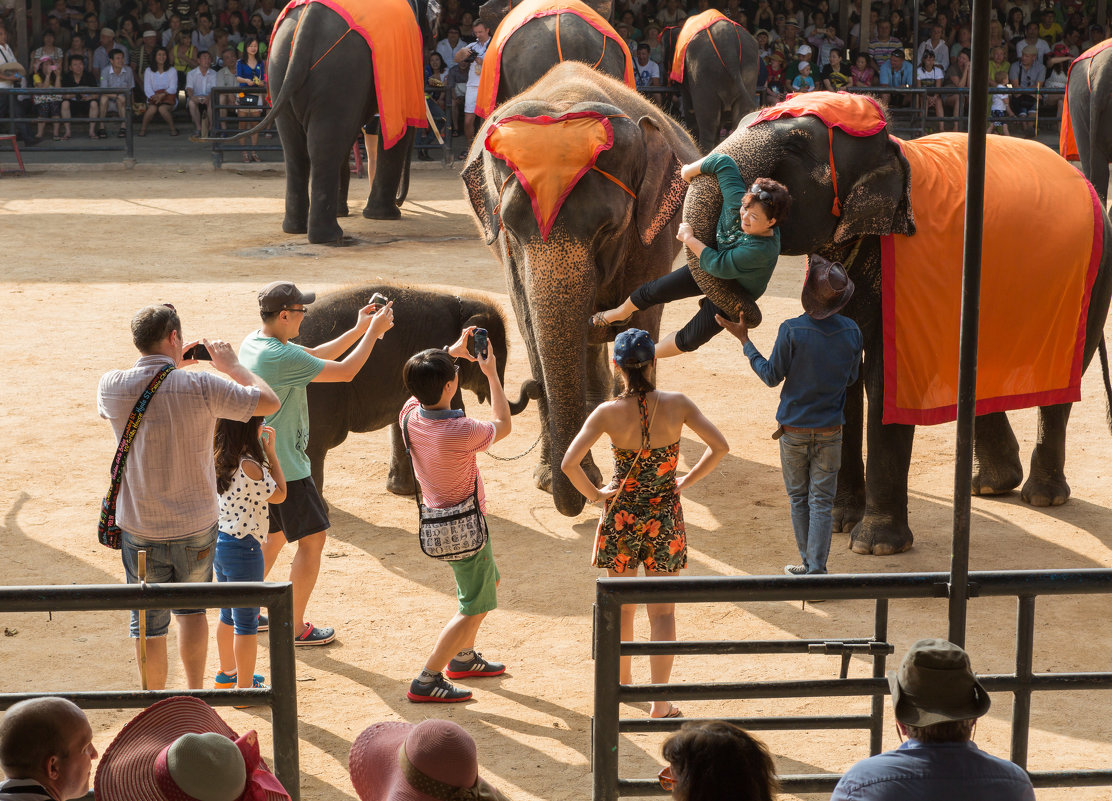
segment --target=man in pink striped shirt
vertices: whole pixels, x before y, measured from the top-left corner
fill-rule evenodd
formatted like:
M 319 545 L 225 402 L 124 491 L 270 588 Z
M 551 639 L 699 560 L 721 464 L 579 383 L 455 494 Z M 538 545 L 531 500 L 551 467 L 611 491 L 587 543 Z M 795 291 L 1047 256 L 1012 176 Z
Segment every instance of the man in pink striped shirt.
M 406 387 L 414 396 L 404 406 L 399 419 L 406 428 L 415 475 L 426 507 L 443 508 L 459 504 L 476 491 L 483 514 L 486 510 L 484 487 L 475 456 L 511 432 L 510 408 L 497 373 L 496 359 L 491 348 L 476 358 L 469 353 L 466 344 L 475 327 L 468 327 L 456 342 L 445 349 L 427 349 L 410 358 L 402 370 Z M 484 659 L 474 647 L 478 630 L 487 613 L 496 607 L 499 576 L 489 536 L 485 545 L 476 555 L 450 563 L 456 581 L 459 610 L 443 629 L 421 673 L 413 681 L 406 697 L 415 702 L 458 702 L 472 699 L 472 692 L 456 687 L 449 679 L 494 676 L 505 673 L 505 665 Z M 458 368 L 454 360 L 460 358 L 477 362 L 489 382 L 493 421 L 486 423 L 466 417 L 463 411 L 452 409 L 451 403 L 459 388 Z

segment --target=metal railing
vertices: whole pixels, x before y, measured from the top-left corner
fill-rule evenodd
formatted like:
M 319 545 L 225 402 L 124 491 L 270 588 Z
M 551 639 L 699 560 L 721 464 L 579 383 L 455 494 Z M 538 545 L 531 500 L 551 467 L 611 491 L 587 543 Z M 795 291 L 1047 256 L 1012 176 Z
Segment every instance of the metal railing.
M 622 779 L 619 775 L 619 733 L 673 731 L 692 719 L 619 719 L 619 703 L 659 700 L 699 700 L 831 697 L 871 697 L 869 714 L 837 716 L 738 718 L 728 720 L 749 729 L 867 729 L 870 733 L 870 754 L 880 753 L 885 697 L 890 690 L 884 677 L 886 656 L 894 651 L 887 641 L 889 599 L 948 598 L 949 573 L 914 573 L 777 577 L 605 578 L 597 580 L 594 628 L 595 702 L 592 730 L 593 801 L 614 801 L 621 796 L 665 794 L 655 779 Z M 872 638 L 810 640 L 666 642 L 620 642 L 620 617 L 623 604 L 798 601 L 805 600 L 875 600 Z M 1026 769 L 1032 692 L 1043 691 L 1112 690 L 1112 672 L 1033 673 L 1035 598 L 1044 595 L 1112 594 L 1112 568 L 1050 571 L 998 571 L 969 573 L 969 597 L 1015 596 L 1017 600 L 1015 672 L 978 676 L 988 691 L 1013 693 L 1011 760 Z M 803 652 L 842 655 L 842 678 L 756 682 L 623 685 L 619 683 L 620 657 L 637 655 L 778 654 Z M 1112 769 L 1092 770 L 1035 771 L 1029 774 L 1036 787 L 1112 785 Z M 792 793 L 830 792 L 838 780 L 838 774 L 803 774 L 780 777 L 783 790 Z M 848 661 L 854 653 L 872 657 L 872 678 L 847 678 Z
M 114 145 L 81 136 L 74 136 L 66 143 L 52 143 L 50 147 L 21 145 L 20 150 L 26 152 L 103 152 L 124 151 L 126 159 L 134 159 L 134 125 L 131 104 L 133 91 L 125 89 L 93 87 L 37 88 L 15 88 L 0 88 L 0 92 L 9 96 L 8 116 L 0 120 L 0 130 L 15 132 L 17 124 L 37 125 L 43 123 L 48 126 L 59 125 L 68 125 L 72 128 L 89 124 L 117 123 L 124 125 L 124 145 Z M 20 97 L 40 95 L 79 95 L 113 96 L 124 95 L 126 108 L 117 110 L 121 115 L 110 117 L 102 115 L 94 117 L 48 118 L 16 115 Z
M 0 693 L 0 711 L 26 699 L 48 696 L 67 698 L 84 709 L 111 709 L 146 708 L 157 701 L 183 695 L 201 699 L 210 705 L 265 704 L 272 709 L 275 775 L 294 801 L 300 798 L 299 748 L 295 674 L 292 585 L 287 582 L 223 582 L 209 583 L 48 586 L 0 586 L 0 612 L 13 613 L 80 611 L 171 609 L 260 606 L 268 609 L 270 620 L 269 648 L 271 679 L 271 689 L 122 691 Z
M 219 169 L 223 165 L 225 152 L 269 151 L 282 153 L 283 148 L 276 128 L 270 130 L 274 138 L 265 144 L 251 145 L 249 137 L 229 143 L 225 138 L 240 133 L 242 124 L 249 123 L 248 128 L 258 123 L 270 108 L 266 100 L 267 87 L 244 87 L 214 87 L 210 94 L 212 109 L 210 137 L 215 138 L 212 144 L 212 158 L 214 167 Z M 240 106 L 235 102 L 240 95 L 251 95 L 260 97 L 258 106 Z M 240 117 L 235 113 L 239 108 L 261 112 L 256 116 Z M 260 132 L 259 136 L 265 136 L 265 132 Z

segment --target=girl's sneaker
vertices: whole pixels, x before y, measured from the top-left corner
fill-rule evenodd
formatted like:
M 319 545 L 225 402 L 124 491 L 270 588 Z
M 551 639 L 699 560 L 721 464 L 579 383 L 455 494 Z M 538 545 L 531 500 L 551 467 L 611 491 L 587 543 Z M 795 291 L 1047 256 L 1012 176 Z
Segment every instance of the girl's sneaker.
M 237 684 L 238 673 L 227 674 L 221 671 L 216 674 L 214 688 L 219 689 L 235 689 Z M 253 687 L 262 686 L 265 677 L 260 674 L 253 674 Z
M 470 661 L 462 662 L 454 658 L 449 663 L 444 673 L 449 679 L 457 679 L 475 677 L 488 677 L 497 676 L 505 673 L 506 668 L 504 664 L 486 660 L 479 651 L 475 651 L 474 656 Z
M 271 688 L 263 682 L 263 678 L 261 675 L 255 674 L 253 678 L 252 689 L 264 689 L 268 690 Z M 244 705 L 237 705 L 233 708 L 240 709 L 246 709 L 257 704 L 246 704 Z
M 433 681 L 428 683 L 423 683 L 416 679 L 412 681 L 407 696 L 410 701 L 417 702 L 450 703 L 467 701 L 472 698 L 472 692 L 457 687 L 447 680 L 442 673 L 438 673 Z

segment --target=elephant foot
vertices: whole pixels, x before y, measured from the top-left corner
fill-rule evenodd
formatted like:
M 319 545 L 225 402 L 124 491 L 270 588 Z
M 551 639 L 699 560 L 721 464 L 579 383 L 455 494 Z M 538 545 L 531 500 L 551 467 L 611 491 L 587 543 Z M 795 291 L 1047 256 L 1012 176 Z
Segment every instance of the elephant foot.
M 330 225 L 326 224 L 310 227 L 308 234 L 308 239 L 311 244 L 341 244 L 344 237 L 342 228 L 333 220 Z
M 972 480 L 972 492 L 974 496 L 1007 494 L 1018 487 L 1023 477 L 1022 466 L 1017 455 L 1014 460 L 1008 459 L 1003 463 L 991 463 L 979 461 L 975 462 Z
M 337 217 L 348 217 L 350 214 L 350 210 L 348 204 L 345 202 L 339 204 L 337 210 Z
M 1036 507 L 1045 507 L 1062 505 L 1068 500 L 1071 490 L 1064 476 L 1041 476 L 1031 475 L 1022 487 L 1021 497 L 1024 502 Z
M 832 512 L 833 526 L 833 531 L 840 533 L 850 533 L 862 519 L 864 515 L 864 499 L 851 493 L 844 493 L 839 492 L 836 496 Z
M 401 212 L 397 205 L 393 203 L 385 204 L 381 205 L 368 203 L 362 213 L 364 217 L 368 219 L 387 220 L 395 220 L 401 218 Z
M 552 493 L 552 471 L 549 465 L 543 463 L 537 465 L 533 473 L 534 483 L 537 488 L 543 491 Z
M 282 228 L 283 232 L 289 234 L 306 234 L 308 231 L 307 221 L 303 220 L 296 220 L 287 216 L 283 221 Z
M 395 475 L 392 471 L 388 476 L 386 484 L 386 489 L 393 494 L 404 496 L 410 496 L 414 495 L 415 491 L 411 474 L 403 473 Z
M 850 539 L 850 548 L 856 554 L 886 556 L 910 550 L 913 543 L 913 535 L 906 522 L 898 521 L 890 515 L 867 514 L 853 529 Z

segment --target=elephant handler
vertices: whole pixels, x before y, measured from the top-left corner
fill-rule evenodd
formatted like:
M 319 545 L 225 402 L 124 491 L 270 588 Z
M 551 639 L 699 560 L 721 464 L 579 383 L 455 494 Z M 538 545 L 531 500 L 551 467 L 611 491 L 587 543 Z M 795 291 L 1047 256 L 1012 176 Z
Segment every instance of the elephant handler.
M 694 237 L 690 224 L 681 222 L 677 236 L 699 259 L 700 267 L 709 274 L 736 282 L 755 299 L 763 295 L 776 265 L 780 251 L 779 223 L 785 219 L 791 204 L 791 198 L 785 186 L 769 178 L 758 178 L 747 188 L 735 161 L 726 154 L 711 154 L 696 162 L 683 166 L 681 175 L 687 183 L 699 174 L 715 174 L 722 192 L 723 202 L 716 230 L 717 249 L 706 245 Z M 624 325 L 634 312 L 658 304 L 703 295 L 687 264 L 638 288 L 618 308 L 596 313 L 591 319 L 591 327 L 601 328 Z M 705 296 L 696 315 L 681 329 L 663 338 L 656 348 L 656 358 L 661 359 L 696 350 L 721 331 L 714 318 L 722 312 Z
M 511 412 L 497 370 L 497 362 L 492 347 L 477 357 L 469 354 L 467 344 L 475 326 L 464 328 L 458 341 L 444 349 L 426 349 L 411 357 L 403 367 L 403 382 L 413 396 L 404 404 L 398 419 L 408 441 L 415 480 L 419 483 L 423 503 L 431 508 L 447 508 L 461 503 L 475 492 L 481 512 L 486 513 L 485 489 L 475 456 L 512 432 Z M 473 555 L 450 563 L 457 589 L 458 611 L 442 630 L 423 669 L 412 682 L 406 696 L 413 702 L 454 703 L 472 699 L 472 691 L 455 686 L 449 679 L 477 678 L 503 675 L 506 665 L 485 659 L 475 648 L 478 629 L 488 613 L 497 607 L 497 588 L 500 578 L 489 535 L 483 547 Z M 454 360 L 460 358 L 478 363 L 489 384 L 492 419 L 488 424 L 467 417 L 463 411 L 451 408 L 452 399 L 459 390 L 459 367 Z
M 363 367 L 378 339 L 393 326 L 392 302 L 381 308 L 369 304 L 359 310 L 355 326 L 336 338 L 310 349 L 288 341 L 298 336 L 307 308 L 315 299 L 315 293 L 301 292 L 292 282 L 276 280 L 257 293 L 262 327 L 246 337 L 240 347 L 240 361 L 270 384 L 281 399 L 281 410 L 266 417 L 266 423 L 275 430 L 275 450 L 287 481 L 287 497 L 282 503 L 269 505 L 269 532 L 263 543 L 264 575 L 272 568 L 282 547 L 288 542 L 298 543 L 289 575 L 293 587 L 294 645 L 325 645 L 336 639 L 333 628 L 315 626 L 304 618 L 309 599 L 317 580 L 329 524 L 326 509 L 312 478 L 310 464 L 305 449 L 310 435 L 306 388 L 311 382 L 350 382 Z M 351 352 L 341 360 L 336 360 L 350 348 Z
M 841 461 L 842 428 L 847 387 L 857 380 L 862 357 L 862 335 L 855 321 L 838 314 L 853 295 L 854 285 L 841 265 L 812 255 L 802 294 L 803 315 L 782 322 L 769 360 L 764 358 L 750 340 L 744 318 L 735 324 L 718 314 L 715 320 L 741 342 L 753 370 L 771 388 L 784 381 L 773 439 L 779 439 L 782 471 L 789 499 L 793 529 L 802 563 L 783 568 L 788 575 L 825 574 L 833 527 L 832 511 Z

